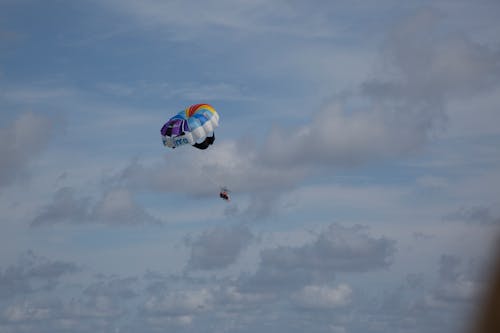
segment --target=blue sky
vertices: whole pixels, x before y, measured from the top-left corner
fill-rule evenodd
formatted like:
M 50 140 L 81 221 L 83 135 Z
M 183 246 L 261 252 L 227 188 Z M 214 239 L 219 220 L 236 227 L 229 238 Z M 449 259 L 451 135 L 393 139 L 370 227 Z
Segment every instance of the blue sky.
M 0 332 L 237 332 L 453 332 L 465 326 L 484 284 L 500 221 L 500 129 L 500 26 L 497 17 L 499 6 L 495 1 L 379 1 L 375 4 L 359 1 L 156 1 L 5 1 L 0 1 L 0 286 Z M 170 151 L 161 145 L 160 128 L 173 114 L 195 103 L 211 103 L 221 115 L 215 144 L 204 152 L 189 147 Z M 228 204 L 217 197 L 221 185 L 231 188 L 233 200 Z

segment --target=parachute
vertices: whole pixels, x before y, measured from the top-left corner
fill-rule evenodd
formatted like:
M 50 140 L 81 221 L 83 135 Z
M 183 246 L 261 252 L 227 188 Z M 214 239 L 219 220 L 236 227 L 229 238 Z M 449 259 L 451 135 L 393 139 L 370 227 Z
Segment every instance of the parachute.
M 196 104 L 188 107 L 171 118 L 165 123 L 161 129 L 162 140 L 165 147 L 174 148 L 189 144 L 199 149 L 205 149 L 214 143 L 215 139 L 214 129 L 218 126 L 219 116 L 215 109 L 210 104 Z

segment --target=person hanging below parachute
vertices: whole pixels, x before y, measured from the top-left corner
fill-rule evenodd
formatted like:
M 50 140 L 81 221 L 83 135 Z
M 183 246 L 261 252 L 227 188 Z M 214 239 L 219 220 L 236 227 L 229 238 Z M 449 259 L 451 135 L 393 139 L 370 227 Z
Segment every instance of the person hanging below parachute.
M 229 192 L 230 192 L 226 187 L 222 187 L 219 194 L 220 198 L 222 198 L 224 200 L 229 202 L 231 200 L 229 196 Z
M 210 104 L 196 104 L 190 106 L 176 114 L 167 121 L 161 129 L 162 141 L 165 146 L 173 149 L 180 146 L 189 144 L 196 148 L 203 150 L 207 148 L 214 143 L 215 139 L 214 129 L 218 126 L 219 116 L 215 109 Z

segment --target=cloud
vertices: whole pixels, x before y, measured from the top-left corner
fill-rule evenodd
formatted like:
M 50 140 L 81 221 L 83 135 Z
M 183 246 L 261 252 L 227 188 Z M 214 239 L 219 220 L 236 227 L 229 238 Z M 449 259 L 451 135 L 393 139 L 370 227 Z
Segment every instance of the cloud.
M 384 237 L 376 238 L 369 235 L 366 227 L 361 226 L 345 227 L 338 224 L 331 224 L 312 242 L 299 247 L 285 246 L 262 250 L 260 256 L 260 263 L 255 275 L 242 279 L 242 289 L 257 290 L 265 289 L 276 290 L 291 288 L 312 283 L 322 283 L 333 280 L 336 273 L 343 272 L 366 272 L 386 268 L 390 266 L 393 254 L 396 252 L 395 241 Z
M 130 301 L 135 295 L 131 291 L 133 280 L 117 278 L 102 282 L 93 283 L 85 289 L 81 295 L 75 295 L 69 299 L 62 293 L 47 296 L 41 295 L 16 300 L 6 305 L 0 315 L 0 327 L 8 328 L 7 332 L 30 332 L 34 331 L 41 332 L 86 332 L 99 330 L 112 331 L 117 327 L 117 321 L 127 317 Z M 108 291 L 104 286 L 111 287 Z
M 140 295 L 135 291 L 134 291 L 133 287 L 137 282 L 137 278 L 122 278 L 114 277 L 114 278 L 102 281 L 95 282 L 87 287 L 83 292 L 84 295 L 91 297 L 100 297 L 104 296 L 109 297 L 115 299 L 125 300 L 134 298 Z
M 305 165 L 314 167 L 326 165 L 335 166 L 349 166 L 362 164 L 400 156 L 416 150 L 421 147 L 425 139 L 425 135 L 410 118 L 404 119 L 395 115 L 389 115 L 373 110 L 358 112 L 350 112 L 340 104 L 331 104 L 315 114 L 310 122 L 298 128 L 292 128 L 286 129 L 276 128 L 272 130 L 264 146 L 261 158 L 263 162 L 283 168 L 289 166 Z
M 55 192 L 52 199 L 52 202 L 43 208 L 39 214 L 35 217 L 31 223 L 31 226 L 38 226 L 62 223 L 74 223 L 76 224 L 84 222 L 88 220 L 90 216 L 90 198 L 86 197 L 77 197 L 76 192 L 73 188 L 67 187 L 63 187 Z
M 499 51 L 493 47 L 477 43 L 467 36 L 448 32 L 445 22 L 439 11 L 425 8 L 395 24 L 386 35 L 378 63 L 373 68 L 372 75 L 352 90 L 336 95 L 333 102 L 324 104 L 317 112 L 305 111 L 300 125 L 275 125 L 261 141 L 249 143 L 243 140 L 237 142 L 219 141 L 206 152 L 184 150 L 175 152 L 176 160 L 166 159 L 157 163 L 133 162 L 115 177 L 120 184 L 128 188 L 200 196 L 214 195 L 220 185 L 229 186 L 235 193 L 250 195 L 247 207 L 234 206 L 233 216 L 261 219 L 272 214 L 276 209 L 281 194 L 295 187 L 313 174 L 333 172 L 331 168 L 356 166 L 407 157 L 420 152 L 439 132 L 446 128 L 449 100 L 462 98 L 467 93 L 477 95 L 500 84 Z M 170 21 L 172 13 L 166 9 L 179 10 L 176 6 L 161 6 L 158 14 L 151 9 L 157 4 L 149 3 L 139 9 L 143 15 L 160 15 L 167 25 L 182 23 Z M 426 177 L 419 180 L 420 185 L 437 189 L 447 185 L 439 179 Z
M 456 35 L 445 32 L 443 20 L 437 10 L 428 9 L 420 11 L 397 24 L 388 34 L 381 54 L 380 69 L 374 68 L 374 75 L 360 84 L 359 88 L 329 103 L 298 127 L 276 127 L 272 129 L 263 147 L 262 161 L 283 167 L 295 165 L 322 166 L 349 166 L 402 157 L 420 151 L 436 133 L 445 128 L 447 116 L 446 104 L 451 98 L 459 99 L 465 96 L 473 96 L 498 87 L 500 83 L 500 50 L 473 41 L 465 35 Z
M 334 288 L 328 286 L 308 285 L 304 287 L 298 292 L 292 295 L 292 300 L 295 306 L 305 310 L 331 310 L 340 307 L 342 307 L 350 303 L 352 290 L 347 284 L 341 284 Z
M 245 292 L 241 290 L 236 286 L 232 285 L 222 284 L 214 292 L 216 297 L 217 305 L 227 308 L 226 310 L 230 312 L 237 311 L 247 311 L 252 308 L 259 308 L 264 303 L 274 302 L 277 299 L 273 293 L 249 292 Z
M 34 328 L 44 322 L 49 321 L 55 317 L 57 312 L 62 311 L 62 305 L 59 301 L 55 300 L 50 301 L 48 300 L 35 301 L 31 300 L 24 300 L 24 301 L 11 304 L 7 306 L 0 317 L 0 322 L 8 325 L 13 328 L 27 327 Z
M 113 189 L 109 190 L 94 204 L 90 197 L 79 197 L 75 189 L 68 187 L 63 187 L 55 192 L 51 202 L 42 208 L 32 221 L 30 225 L 33 227 L 63 223 L 68 224 L 97 223 L 113 225 L 131 225 L 154 224 L 162 224 L 160 220 L 148 214 L 135 200 L 130 192 L 124 189 Z
M 81 269 L 74 263 L 62 261 L 53 261 L 37 255 L 33 251 L 29 251 L 22 255 L 18 263 L 10 266 L 0 271 L 0 295 L 2 299 L 8 299 L 13 297 L 31 294 L 35 293 L 41 290 L 52 290 L 59 284 L 59 280 L 64 276 L 78 272 Z
M 132 188 L 143 189 L 171 193 L 183 193 L 195 196 L 203 196 L 212 195 L 219 190 L 219 186 L 229 186 L 233 191 L 241 193 L 271 192 L 289 188 L 302 177 L 303 170 L 292 167 L 285 169 L 270 167 L 261 163 L 258 158 L 258 150 L 243 143 L 226 141 L 212 145 L 206 152 L 187 148 L 182 151 L 174 151 L 176 160 L 166 159 L 159 163 L 147 165 L 138 161 L 134 161 L 115 177 L 114 181 L 128 186 Z
M 468 208 L 463 207 L 456 211 L 449 214 L 444 217 L 445 220 L 457 220 L 472 224 L 487 225 L 500 225 L 500 216 L 494 212 L 494 208 L 482 205 L 477 206 L 466 207 Z
M 90 318 L 89 324 L 94 325 L 105 325 L 112 328 L 114 322 L 119 318 L 126 316 L 129 310 L 128 305 L 141 295 L 135 290 L 137 278 L 130 278 L 112 277 L 92 283 L 84 288 L 80 297 L 71 299 L 65 307 L 64 313 L 66 317 L 79 322 L 84 318 Z
M 197 39 L 201 36 L 208 37 L 223 34 L 228 38 L 232 36 L 231 33 L 246 34 L 278 34 L 286 36 L 296 36 L 302 38 L 312 38 L 335 36 L 336 32 L 332 25 L 324 5 L 322 10 L 317 10 L 315 6 L 311 7 L 279 0 L 271 5 L 262 1 L 238 1 L 236 6 L 231 6 L 232 2 L 225 0 L 211 1 L 210 6 L 201 6 L 186 2 L 160 3 L 156 1 L 144 1 L 140 3 L 133 1 L 111 1 L 105 5 L 112 9 L 126 14 L 141 26 L 161 26 L 172 40 L 188 40 Z M 189 22 L 183 19 L 187 14 L 199 19 Z M 302 15 L 307 11 L 308 15 Z
M 92 219 L 115 225 L 127 225 L 150 224 L 161 224 L 162 222 L 149 214 L 135 201 L 131 192 L 125 189 L 116 189 L 106 192 L 104 195 L 94 208 L 92 214 Z
M 438 301 L 451 302 L 457 302 L 472 301 L 475 297 L 479 289 L 479 283 L 471 274 L 467 268 L 460 268 L 462 261 L 459 257 L 452 255 L 441 255 L 439 262 L 439 280 L 438 285 L 433 294 L 432 297 Z
M 148 326 L 153 328 L 157 326 L 161 327 L 170 326 L 174 326 L 182 327 L 191 325 L 195 317 L 200 314 L 211 309 L 213 305 L 214 299 L 212 292 L 207 289 L 200 289 L 198 290 L 178 290 L 166 292 L 165 294 L 151 296 L 141 307 L 140 311 L 142 315 L 141 319 L 148 323 Z
M 443 13 L 435 9 L 427 8 L 418 11 L 414 14 L 406 18 L 394 27 L 387 37 L 384 52 L 387 67 L 399 80 L 392 82 L 400 84 L 384 92 L 387 97 L 391 96 L 395 97 L 402 96 L 413 100 L 420 99 L 429 100 L 449 97 L 466 96 L 494 87 L 500 83 L 500 51 L 474 41 L 464 33 L 445 32 Z
M 2 87 L 3 89 L 0 95 L 5 100 L 18 104 L 29 104 L 38 105 L 47 103 L 50 105 L 56 105 L 56 101 L 60 103 L 62 101 L 66 102 L 68 98 L 72 98 L 77 95 L 77 91 L 66 87 L 47 87 L 47 81 L 36 84 L 19 86 L 8 85 Z
M 305 169 L 301 166 L 291 166 L 284 168 L 262 163 L 259 150 L 253 143 L 249 143 L 244 140 L 238 141 L 229 141 L 225 140 L 215 144 L 205 151 L 201 151 L 187 147 L 181 150 L 171 152 L 176 158 L 147 163 L 136 159 L 123 169 L 110 178 L 109 183 L 135 191 L 147 191 L 189 196 L 197 199 L 207 197 L 216 198 L 221 187 L 225 186 L 242 199 L 234 202 L 226 208 L 225 215 L 233 218 L 250 219 L 260 219 L 268 217 L 281 208 L 279 199 L 281 194 L 295 187 L 305 176 Z
M 54 122 L 47 118 L 33 113 L 25 113 L 17 117 L 10 125 L 0 128 L 0 154 L 2 157 L 0 160 L 0 188 L 10 184 L 17 180 L 24 178 L 28 175 L 28 170 L 33 161 L 47 146 L 49 141 L 54 133 Z
M 455 255 L 440 255 L 438 261 L 438 275 L 431 279 L 427 272 L 407 275 L 405 280 L 401 284 L 393 286 L 385 290 L 383 296 L 376 300 L 376 305 L 368 307 L 353 304 L 353 308 L 362 309 L 362 314 L 378 319 L 374 320 L 383 332 L 388 329 L 399 331 L 419 331 L 424 330 L 430 332 L 456 331 L 464 327 L 467 319 L 463 314 L 471 311 L 476 300 L 478 288 L 482 284 L 478 279 L 478 267 L 472 264 L 464 265 L 463 260 Z M 361 297 L 352 301 L 366 304 L 367 300 Z
M 237 226 L 225 227 L 219 226 L 202 233 L 196 240 L 187 242 L 191 247 L 191 252 L 187 268 L 195 270 L 208 270 L 223 269 L 236 262 L 240 254 L 243 250 L 250 242 L 254 237 L 250 230 L 245 226 Z
M 246 101 L 254 99 L 254 97 L 248 96 L 245 95 L 245 91 L 241 87 L 225 83 L 216 83 L 208 85 L 201 85 L 198 83 L 191 83 L 186 85 L 177 85 L 168 90 L 163 97 L 168 98 L 173 98 L 194 101 L 198 100 L 207 101 L 215 100 L 219 101 L 223 100 L 228 101 Z

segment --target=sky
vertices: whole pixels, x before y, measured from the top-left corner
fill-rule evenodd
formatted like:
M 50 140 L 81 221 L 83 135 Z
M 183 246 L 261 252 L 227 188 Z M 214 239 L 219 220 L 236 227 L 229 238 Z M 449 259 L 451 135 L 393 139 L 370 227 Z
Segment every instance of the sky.
M 336 333 L 421 332 L 463 332 L 468 325 L 483 291 L 500 230 L 500 41 L 499 2 L 491 0 L 347 1 L 242 0 L 180 1 L 141 0 L 71 1 L 0 0 L 0 333 L 115 332 L 327 332 Z M 209 103 L 221 115 L 214 145 L 203 151 L 188 146 L 173 150 L 163 147 L 159 128 L 174 114 L 196 103 Z M 231 202 L 225 202 L 217 196 L 222 185 L 231 189 Z

